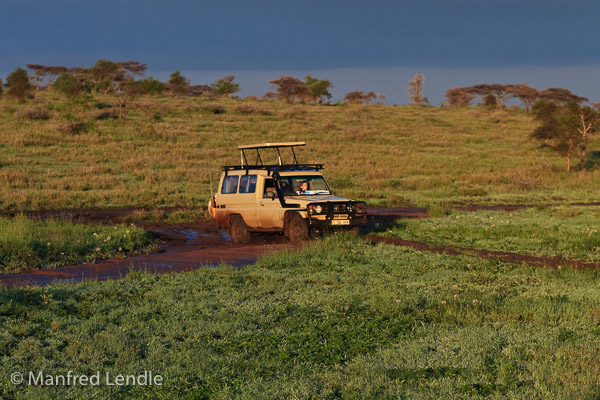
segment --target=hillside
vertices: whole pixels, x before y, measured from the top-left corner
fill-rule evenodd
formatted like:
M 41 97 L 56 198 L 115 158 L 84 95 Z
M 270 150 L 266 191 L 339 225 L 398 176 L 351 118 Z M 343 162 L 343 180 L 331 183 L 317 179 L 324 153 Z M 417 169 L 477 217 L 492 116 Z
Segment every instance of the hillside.
M 216 181 L 220 165 L 239 162 L 237 145 L 269 141 L 304 140 L 309 145 L 298 155 L 303 162 L 325 163 L 325 173 L 337 194 L 365 200 L 372 205 L 404 206 L 443 205 L 459 203 L 514 203 L 593 200 L 600 180 L 599 171 L 565 173 L 564 159 L 528 138 L 536 123 L 524 112 L 507 110 L 422 108 L 379 105 L 312 105 L 254 100 L 146 97 L 122 120 L 118 119 L 115 97 L 98 95 L 85 101 L 68 101 L 56 94 L 42 92 L 24 105 L 5 99 L 0 100 L 0 210 L 13 210 L 140 206 L 159 207 L 174 206 L 203 207 L 210 193 L 210 175 Z M 597 140 L 588 149 L 598 149 L 600 144 Z

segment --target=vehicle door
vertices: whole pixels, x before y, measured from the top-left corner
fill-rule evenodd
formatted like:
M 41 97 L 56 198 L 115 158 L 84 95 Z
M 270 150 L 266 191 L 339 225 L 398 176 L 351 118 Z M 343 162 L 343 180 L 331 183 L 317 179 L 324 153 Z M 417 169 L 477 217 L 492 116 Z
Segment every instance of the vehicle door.
M 259 197 L 258 218 L 261 228 L 266 230 L 273 229 L 283 229 L 283 210 L 276 191 L 274 178 L 265 178 L 263 182 L 262 189 Z

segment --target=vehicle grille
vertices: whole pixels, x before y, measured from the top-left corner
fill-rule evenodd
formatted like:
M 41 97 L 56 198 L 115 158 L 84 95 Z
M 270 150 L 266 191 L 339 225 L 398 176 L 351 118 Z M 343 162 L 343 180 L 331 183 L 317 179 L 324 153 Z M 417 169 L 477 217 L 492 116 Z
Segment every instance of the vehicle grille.
M 345 204 L 334 204 L 332 205 L 333 211 L 333 213 L 346 213 L 347 211 L 347 205 Z

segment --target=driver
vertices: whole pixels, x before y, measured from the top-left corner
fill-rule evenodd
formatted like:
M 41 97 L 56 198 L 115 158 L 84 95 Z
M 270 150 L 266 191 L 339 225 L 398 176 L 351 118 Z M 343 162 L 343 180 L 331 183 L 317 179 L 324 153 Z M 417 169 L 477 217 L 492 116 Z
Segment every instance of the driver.
M 300 185 L 299 190 L 295 193 L 300 194 L 306 194 L 308 190 L 309 186 L 307 181 L 302 181 Z

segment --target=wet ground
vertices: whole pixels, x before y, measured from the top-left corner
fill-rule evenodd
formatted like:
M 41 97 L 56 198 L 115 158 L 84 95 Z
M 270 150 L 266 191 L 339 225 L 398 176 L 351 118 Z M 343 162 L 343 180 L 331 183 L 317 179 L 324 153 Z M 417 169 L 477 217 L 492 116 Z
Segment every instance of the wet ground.
M 161 242 L 159 248 L 151 253 L 103 260 L 93 263 L 43 270 L 30 270 L 12 274 L 0 275 L 0 285 L 8 287 L 27 285 L 44 285 L 58 281 L 78 282 L 87 279 L 105 280 L 125 277 L 129 272 L 142 270 L 153 273 L 170 273 L 190 270 L 202 267 L 226 264 L 241 267 L 254 264 L 261 255 L 293 247 L 281 234 L 256 234 L 249 244 L 234 245 L 228 235 L 219 229 L 213 220 L 187 223 L 142 222 L 135 224 L 153 233 Z M 411 247 L 420 250 L 452 255 L 463 254 L 510 263 L 552 267 L 567 266 L 577 268 L 600 268 L 599 264 L 580 261 L 528 255 L 466 248 L 455 246 L 441 246 L 400 239 L 383 238 L 368 233 L 378 229 L 380 225 L 390 224 L 401 218 L 425 218 L 429 216 L 426 208 L 401 208 L 393 209 L 370 207 L 368 211 L 368 223 L 362 232 L 371 243 L 386 243 L 394 245 Z M 119 209 L 117 210 L 88 210 L 38 211 L 29 215 L 41 218 L 58 218 L 84 222 L 118 223 L 137 213 L 149 211 L 137 209 Z M 468 206 L 455 208 L 462 211 L 491 210 L 514 210 L 534 207 L 531 205 L 499 205 L 495 206 Z M 585 203 L 580 205 L 598 206 L 600 203 Z M 166 213 L 180 210 L 175 208 L 161 211 Z

